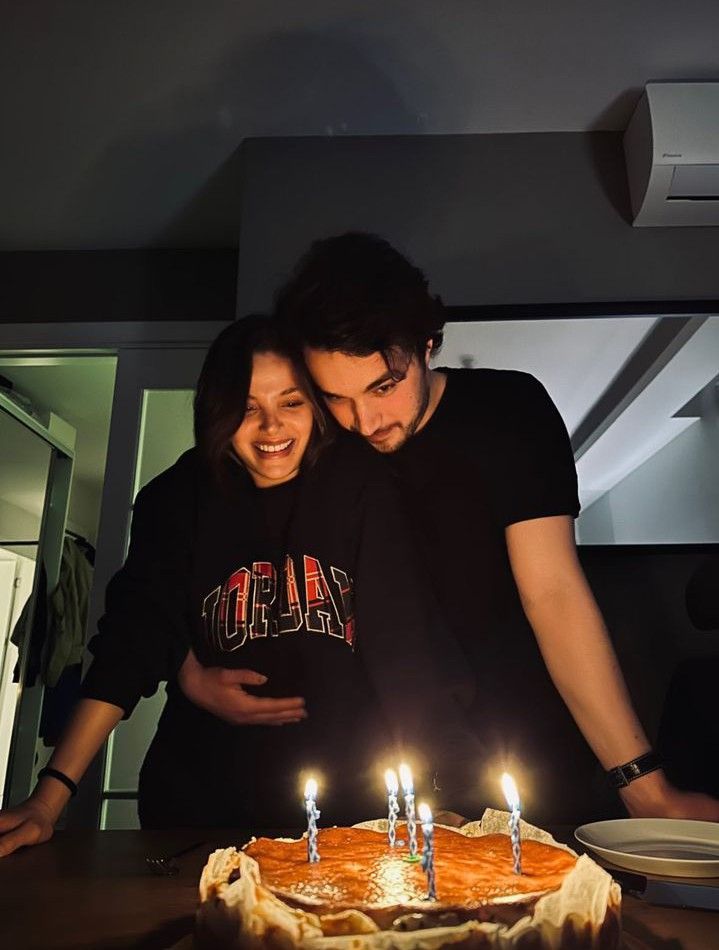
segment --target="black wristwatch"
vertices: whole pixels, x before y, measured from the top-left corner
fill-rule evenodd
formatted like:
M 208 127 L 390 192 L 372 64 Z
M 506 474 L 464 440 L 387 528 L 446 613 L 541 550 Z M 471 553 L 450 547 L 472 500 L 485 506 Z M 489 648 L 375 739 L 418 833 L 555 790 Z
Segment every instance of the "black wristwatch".
M 650 773 L 663 767 L 663 763 L 657 753 L 651 750 L 620 766 L 608 770 L 607 774 L 614 788 L 623 788 L 629 785 L 634 780 Z

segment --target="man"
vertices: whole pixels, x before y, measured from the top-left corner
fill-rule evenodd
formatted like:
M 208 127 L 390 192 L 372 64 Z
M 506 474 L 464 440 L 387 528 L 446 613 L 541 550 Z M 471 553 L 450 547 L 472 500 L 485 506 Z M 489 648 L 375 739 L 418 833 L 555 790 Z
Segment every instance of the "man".
M 312 377 L 339 425 L 360 435 L 393 465 L 404 482 L 429 580 L 451 634 L 459 644 L 476 679 L 476 697 L 468 712 L 475 729 L 494 751 L 478 778 L 477 806 L 487 799 L 502 767 L 515 767 L 532 817 L 575 821 L 587 816 L 587 758 L 582 740 L 558 699 L 557 692 L 605 770 L 628 766 L 617 781 L 633 780 L 620 793 L 630 814 L 719 818 L 719 803 L 708 797 L 679 792 L 668 784 L 632 707 L 609 637 L 577 558 L 572 524 L 579 508 L 573 460 L 564 424 L 542 386 L 529 375 L 505 371 L 430 369 L 430 359 L 440 348 L 445 317 L 441 301 L 430 294 L 425 276 L 388 243 L 372 235 L 352 233 L 314 243 L 278 296 L 277 315 L 296 335 Z M 183 687 L 191 698 L 222 714 L 223 703 L 209 673 L 189 664 L 183 670 Z

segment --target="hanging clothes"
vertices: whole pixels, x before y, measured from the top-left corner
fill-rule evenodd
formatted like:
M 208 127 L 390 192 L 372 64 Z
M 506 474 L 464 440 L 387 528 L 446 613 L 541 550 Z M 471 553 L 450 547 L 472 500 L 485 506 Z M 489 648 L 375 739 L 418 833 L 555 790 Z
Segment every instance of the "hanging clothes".
M 64 541 L 59 583 L 49 597 L 47 628 L 42 658 L 42 677 L 45 687 L 39 734 L 46 746 L 54 746 L 80 696 L 80 686 L 82 675 L 82 659 L 85 646 L 88 603 L 93 571 L 95 549 L 84 538 L 69 536 Z
M 41 562 L 37 570 L 39 571 L 35 599 L 35 608 L 32 612 L 33 597 L 28 598 L 20 614 L 10 637 L 11 641 L 22 654 L 22 646 L 26 637 L 29 637 L 29 653 L 25 676 L 25 686 L 34 686 L 41 674 L 42 664 L 42 657 L 46 642 L 48 618 L 47 575 L 44 563 Z M 20 660 L 19 656 L 13 674 L 13 682 L 19 682 L 20 670 Z M 32 626 L 28 623 L 32 614 Z
M 87 557 L 79 545 L 70 536 L 64 539 L 58 586 L 50 593 L 48 608 L 48 627 L 42 654 L 41 677 L 46 686 L 55 687 L 65 669 L 81 663 L 85 647 L 88 604 L 93 572 Z

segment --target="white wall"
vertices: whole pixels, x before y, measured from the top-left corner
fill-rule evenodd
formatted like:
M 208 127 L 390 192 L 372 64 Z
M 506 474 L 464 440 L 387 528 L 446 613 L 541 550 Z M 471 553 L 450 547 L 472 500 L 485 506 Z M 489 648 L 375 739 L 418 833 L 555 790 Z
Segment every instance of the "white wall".
M 697 421 L 586 509 L 578 523 L 578 535 L 581 542 L 597 544 L 690 543 L 719 543 L 719 420 L 716 414 Z
M 98 524 L 101 493 L 95 485 L 91 485 L 73 475 L 70 494 L 67 523 L 67 527 L 85 537 L 90 543 L 95 544 Z
M 37 540 L 39 536 L 40 524 L 40 516 L 8 502 L 0 497 L 0 541 L 17 540 Z
M 156 476 L 169 467 L 188 449 L 194 445 L 193 418 L 193 406 L 194 390 L 146 390 L 144 398 L 136 480 L 136 491 L 140 489 Z

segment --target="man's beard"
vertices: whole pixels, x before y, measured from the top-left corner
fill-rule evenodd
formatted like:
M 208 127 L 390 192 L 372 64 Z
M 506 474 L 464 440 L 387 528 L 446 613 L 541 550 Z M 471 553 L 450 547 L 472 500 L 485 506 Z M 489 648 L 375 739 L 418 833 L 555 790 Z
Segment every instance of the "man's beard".
M 430 399 L 430 386 L 428 373 L 423 373 L 421 380 L 420 396 L 415 414 L 410 422 L 404 426 L 399 426 L 401 435 L 398 441 L 384 447 L 381 445 L 373 445 L 374 448 L 384 454 L 390 454 L 400 450 L 416 432 L 421 422 L 428 407 Z

